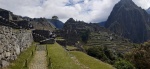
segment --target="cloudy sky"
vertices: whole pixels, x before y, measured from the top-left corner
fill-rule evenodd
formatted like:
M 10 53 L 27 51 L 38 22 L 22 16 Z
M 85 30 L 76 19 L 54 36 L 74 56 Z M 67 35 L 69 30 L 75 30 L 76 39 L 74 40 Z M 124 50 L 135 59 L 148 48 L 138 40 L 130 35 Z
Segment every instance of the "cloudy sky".
M 72 17 L 77 20 L 82 20 L 86 22 L 97 22 L 106 21 L 111 12 L 113 7 L 119 0 L 0 0 L 0 8 L 6 9 L 11 11 L 15 14 L 19 15 L 26 16 L 34 18 L 35 16 L 36 18 L 43 17 L 50 18 L 54 15 L 58 16 L 60 20 L 62 20 L 64 22 L 71 17 Z M 148 9 L 150 6 L 150 0 L 133 0 L 137 5 L 142 7 L 144 9 Z

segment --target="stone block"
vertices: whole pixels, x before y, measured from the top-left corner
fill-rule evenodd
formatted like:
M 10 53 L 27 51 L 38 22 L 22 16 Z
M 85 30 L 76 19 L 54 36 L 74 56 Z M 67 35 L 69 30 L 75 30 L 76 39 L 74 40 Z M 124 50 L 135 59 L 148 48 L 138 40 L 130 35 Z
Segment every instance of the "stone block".
M 1 60 L 0 63 L 2 67 L 7 67 L 9 64 L 9 62 L 4 60 Z

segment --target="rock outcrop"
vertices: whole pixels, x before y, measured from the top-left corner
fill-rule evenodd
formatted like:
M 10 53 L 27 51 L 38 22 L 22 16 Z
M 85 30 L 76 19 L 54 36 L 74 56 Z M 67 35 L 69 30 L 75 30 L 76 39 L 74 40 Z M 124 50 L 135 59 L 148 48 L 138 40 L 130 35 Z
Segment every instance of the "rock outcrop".
M 145 10 L 140 7 L 139 7 L 131 0 L 121 0 L 120 2 L 115 5 L 105 25 L 105 27 L 117 34 L 123 37 L 127 38 L 136 43 L 139 43 L 144 42 L 148 40 L 150 36 L 149 33 L 150 35 L 149 31 L 150 33 L 150 18 L 148 14 Z

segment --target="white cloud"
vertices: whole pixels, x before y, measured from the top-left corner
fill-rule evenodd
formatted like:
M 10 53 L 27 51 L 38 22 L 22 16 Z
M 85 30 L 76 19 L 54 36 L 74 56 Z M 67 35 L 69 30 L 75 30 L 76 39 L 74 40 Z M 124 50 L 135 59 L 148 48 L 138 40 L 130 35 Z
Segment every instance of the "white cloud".
M 50 18 L 54 15 L 58 16 L 60 20 L 62 20 L 64 22 L 71 17 L 78 20 L 83 20 L 87 22 L 98 22 L 107 20 L 107 19 L 111 12 L 113 7 L 119 0 L 0 0 L 0 8 L 6 9 L 11 11 L 15 14 L 24 16 L 35 17 L 43 17 Z M 143 7 L 141 8 L 148 9 L 146 8 L 150 7 L 150 0 L 133 0 L 137 5 Z M 70 6 L 66 6 L 66 5 L 68 2 Z
M 142 7 L 144 9 L 148 9 L 150 6 L 150 0 L 133 0 L 137 5 Z

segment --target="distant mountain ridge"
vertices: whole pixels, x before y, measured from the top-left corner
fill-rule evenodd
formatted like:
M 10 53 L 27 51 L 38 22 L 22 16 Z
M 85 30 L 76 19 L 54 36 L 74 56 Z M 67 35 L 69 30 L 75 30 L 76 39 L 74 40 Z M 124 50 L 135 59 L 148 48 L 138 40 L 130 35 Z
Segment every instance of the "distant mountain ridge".
M 61 29 L 63 28 L 64 24 L 62 21 L 55 19 L 46 19 L 53 24 L 56 28 Z
M 99 25 L 104 27 L 106 22 L 107 21 L 102 21 L 104 22 L 100 22 Z
M 150 7 L 146 10 L 149 15 L 150 13 Z
M 117 34 L 122 36 L 123 37 L 127 38 L 136 43 L 139 43 L 147 41 L 149 38 L 150 40 L 150 18 L 148 14 L 145 10 L 140 7 L 139 7 L 131 0 L 122 0 L 116 4 L 113 9 L 105 25 L 105 27 Z

